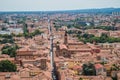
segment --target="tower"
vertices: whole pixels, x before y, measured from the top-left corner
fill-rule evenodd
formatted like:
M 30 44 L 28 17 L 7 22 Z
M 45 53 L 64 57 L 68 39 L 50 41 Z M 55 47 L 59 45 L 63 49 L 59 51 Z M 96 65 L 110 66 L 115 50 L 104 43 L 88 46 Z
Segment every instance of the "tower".
M 68 43 L 67 36 L 67 31 L 65 31 L 64 40 L 64 44 L 67 44 Z

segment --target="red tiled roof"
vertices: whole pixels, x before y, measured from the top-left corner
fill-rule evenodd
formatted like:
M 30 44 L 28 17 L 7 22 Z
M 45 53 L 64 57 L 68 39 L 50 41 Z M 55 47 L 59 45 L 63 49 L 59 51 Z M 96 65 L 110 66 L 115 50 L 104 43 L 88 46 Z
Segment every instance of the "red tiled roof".
M 66 45 L 62 44 L 59 45 L 60 49 L 67 49 Z
M 77 65 L 72 68 L 75 69 L 73 70 L 82 69 L 82 67 Z
M 96 70 L 97 69 L 104 67 L 100 64 L 96 64 L 94 65 Z

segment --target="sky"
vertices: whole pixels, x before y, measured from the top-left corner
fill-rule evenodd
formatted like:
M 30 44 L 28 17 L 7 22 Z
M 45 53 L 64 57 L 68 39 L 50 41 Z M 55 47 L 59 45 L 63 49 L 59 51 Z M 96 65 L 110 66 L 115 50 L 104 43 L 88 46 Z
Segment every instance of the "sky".
M 116 8 L 120 8 L 120 0 L 0 0 L 0 11 L 47 11 L 62 10 L 69 10 L 80 9 L 84 9 L 99 8 L 109 8 L 113 7 Z

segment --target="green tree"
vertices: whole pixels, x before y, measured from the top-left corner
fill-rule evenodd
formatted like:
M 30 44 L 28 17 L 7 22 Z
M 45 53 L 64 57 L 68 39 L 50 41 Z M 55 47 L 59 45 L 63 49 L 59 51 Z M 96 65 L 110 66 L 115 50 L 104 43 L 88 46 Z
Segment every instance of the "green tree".
M 86 75 L 96 75 L 96 73 L 95 69 L 94 64 L 90 63 L 86 64 L 83 64 L 83 74 Z
M 111 70 L 115 71 L 119 71 L 120 69 L 119 65 L 113 64 L 111 68 Z
M 6 45 L 0 50 L 2 50 L 2 54 L 6 54 L 11 56 L 9 57 L 15 57 L 16 55 L 16 51 L 18 48 L 18 46 L 16 45 L 8 46 L 10 45 Z
M 12 39 L 7 39 L 5 38 L 1 40 L 0 41 L 1 44 L 10 43 L 14 43 L 14 40 Z
M 15 72 L 17 69 L 16 65 L 14 64 L 8 60 L 4 60 L 0 61 L 0 72 Z
M 1 39 L 2 38 L 12 39 L 14 37 L 12 35 L 4 34 L 2 35 L 0 35 Z
M 24 37 L 28 37 L 29 32 L 27 28 L 28 27 L 27 24 L 24 23 L 23 26 L 23 33 Z
M 79 80 L 83 80 L 83 78 L 79 78 Z
M 2 30 L 4 31 L 8 29 L 6 27 L 2 27 L 1 31 Z
M 113 26 L 98 26 L 93 29 L 99 29 L 108 30 L 106 31 L 112 30 L 113 31 L 117 29 Z
M 33 32 L 33 36 L 41 34 L 41 32 L 37 29 Z
M 24 35 L 20 33 L 15 36 L 17 37 L 22 37 Z
M 95 37 L 93 36 L 95 35 L 85 33 L 85 34 L 82 35 L 83 38 L 87 38 L 87 39 Z
M 89 42 L 92 43 L 95 41 L 97 43 L 103 43 L 110 42 L 108 43 L 120 42 L 120 38 L 116 38 L 108 36 L 107 34 L 103 34 L 99 37 L 95 37 L 94 35 L 85 33 L 81 35 L 82 34 L 79 35 L 78 33 L 77 36 L 79 40 L 84 42 L 85 43 Z

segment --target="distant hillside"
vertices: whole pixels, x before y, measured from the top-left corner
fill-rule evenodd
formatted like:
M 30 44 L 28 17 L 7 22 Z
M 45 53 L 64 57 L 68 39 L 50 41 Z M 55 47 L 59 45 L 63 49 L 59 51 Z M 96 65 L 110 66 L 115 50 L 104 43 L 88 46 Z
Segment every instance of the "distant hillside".
M 8 11 L 10 12 L 4 11 L 6 12 L 0 11 L 0 13 L 4 14 L 2 13 L 10 14 L 15 13 L 19 14 L 23 13 L 28 14 L 35 14 L 46 13 L 50 14 L 48 13 L 109 13 L 116 12 L 120 12 L 120 8 L 103 8 L 99 9 L 87 9 L 73 10 L 69 10 L 55 11 L 15 11 L 17 12 L 13 11 Z
M 99 9 L 89 9 L 77 10 L 73 10 L 76 12 L 89 13 L 107 13 L 116 12 L 120 12 L 120 8 L 103 8 Z

